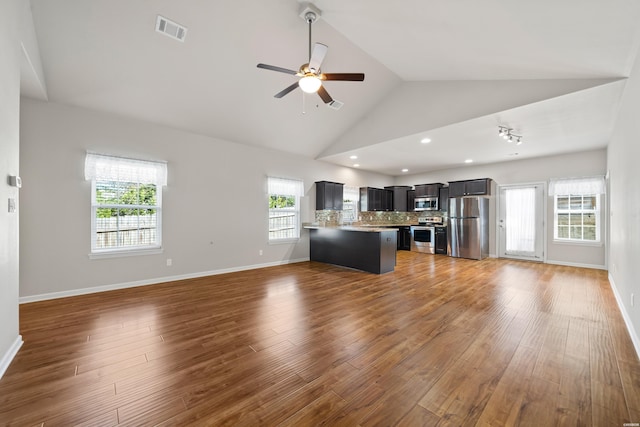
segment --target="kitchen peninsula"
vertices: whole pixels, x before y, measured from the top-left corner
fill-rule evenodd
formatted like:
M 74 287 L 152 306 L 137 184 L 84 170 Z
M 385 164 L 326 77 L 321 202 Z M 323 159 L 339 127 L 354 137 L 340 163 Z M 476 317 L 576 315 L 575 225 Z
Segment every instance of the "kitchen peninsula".
M 378 274 L 394 271 L 396 260 L 397 234 L 398 228 L 392 228 L 352 226 L 328 226 L 307 225 L 303 226 L 310 231 L 310 260 L 352 268 Z

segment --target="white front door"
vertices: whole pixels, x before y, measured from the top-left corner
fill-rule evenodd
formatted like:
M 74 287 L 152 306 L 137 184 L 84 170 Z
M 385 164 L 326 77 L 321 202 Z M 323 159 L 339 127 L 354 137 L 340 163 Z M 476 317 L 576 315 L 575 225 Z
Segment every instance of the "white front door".
M 539 261 L 544 261 L 544 230 L 545 226 L 544 209 L 544 183 L 537 184 L 499 186 L 499 225 L 498 229 L 499 237 L 499 257 Z

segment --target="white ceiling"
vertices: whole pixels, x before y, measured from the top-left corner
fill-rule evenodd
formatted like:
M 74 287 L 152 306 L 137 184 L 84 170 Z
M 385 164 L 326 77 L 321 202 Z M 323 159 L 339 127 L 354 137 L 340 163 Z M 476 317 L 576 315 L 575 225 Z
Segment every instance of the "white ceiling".
M 313 39 L 330 47 L 322 69 L 326 72 L 365 72 L 365 82 L 324 82 L 330 95 L 346 104 L 338 111 L 326 107 L 316 95 L 303 95 L 299 89 L 279 100 L 272 96 L 295 81 L 294 76 L 255 68 L 261 62 L 296 70 L 307 58 L 307 24 L 298 16 L 302 4 L 295 0 L 249 0 L 241 2 L 200 0 L 181 2 L 168 0 L 30 0 L 45 81 L 23 73 L 23 95 L 123 115 L 236 142 L 304 155 L 351 167 L 350 155 L 358 155 L 360 168 L 398 176 L 403 167 L 414 173 L 460 166 L 466 158 L 485 163 L 606 147 L 624 86 L 640 42 L 640 3 L 636 0 L 482 0 L 407 0 L 396 2 L 381 0 L 315 0 L 323 16 L 313 27 Z M 184 44 L 153 31 L 158 13 L 189 28 Z M 506 124 L 524 135 L 524 143 L 516 148 L 497 137 L 497 124 Z M 423 136 L 432 137 L 428 145 L 418 143 Z

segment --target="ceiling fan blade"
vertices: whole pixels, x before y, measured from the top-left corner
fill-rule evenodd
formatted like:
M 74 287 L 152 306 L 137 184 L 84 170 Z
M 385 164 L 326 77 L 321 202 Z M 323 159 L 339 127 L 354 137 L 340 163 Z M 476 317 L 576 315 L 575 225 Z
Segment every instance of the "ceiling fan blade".
M 323 80 L 344 81 L 363 81 L 365 77 L 364 73 L 324 73 L 319 77 Z
M 289 93 L 298 87 L 298 82 L 293 83 L 293 84 L 281 91 L 275 95 L 273 96 L 276 98 L 281 98 Z
M 313 70 L 317 73 L 320 68 L 324 58 L 326 55 L 328 48 L 329 47 L 321 43 L 315 43 L 311 56 L 309 63 L 309 69 Z
M 325 104 L 327 104 L 333 101 L 332 97 L 331 97 L 323 86 L 320 86 L 320 87 L 317 92 Z
M 293 75 L 297 75 L 297 71 L 292 70 L 276 66 L 269 65 L 267 64 L 260 63 L 256 65 L 259 68 L 275 71 Z

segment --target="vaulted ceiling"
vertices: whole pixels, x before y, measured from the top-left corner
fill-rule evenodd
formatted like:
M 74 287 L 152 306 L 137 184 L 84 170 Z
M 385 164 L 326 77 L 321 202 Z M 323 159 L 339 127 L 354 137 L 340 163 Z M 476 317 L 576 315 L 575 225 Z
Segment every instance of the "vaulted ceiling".
M 398 176 L 403 167 L 414 173 L 460 166 L 467 159 L 486 163 L 606 147 L 616 115 L 617 107 L 640 42 L 640 3 L 636 0 L 531 0 L 515 2 L 511 0 L 405 0 L 398 3 L 380 0 L 316 0 L 313 4 L 323 12 L 313 27 L 313 40 L 330 46 L 322 67 L 324 72 L 365 72 L 365 82 L 324 82 L 330 94 L 345 105 L 337 111 L 326 106 L 316 94 L 305 95 L 298 89 L 279 100 L 272 96 L 296 81 L 294 76 L 256 68 L 260 62 L 297 70 L 308 58 L 308 26 L 299 15 L 303 4 L 295 0 L 212 1 L 208 0 L 30 0 L 36 40 L 27 46 L 23 71 L 23 95 L 144 120 L 244 144 L 285 151 L 352 167 L 356 155 L 361 168 Z M 154 31 L 157 14 L 187 27 L 184 43 Z M 497 136 L 498 125 L 506 125 L 524 137 L 521 145 L 510 144 Z M 432 139 L 428 145 L 419 143 L 424 136 Z

